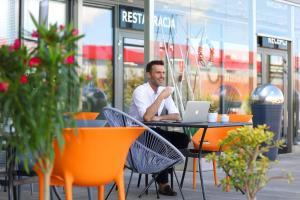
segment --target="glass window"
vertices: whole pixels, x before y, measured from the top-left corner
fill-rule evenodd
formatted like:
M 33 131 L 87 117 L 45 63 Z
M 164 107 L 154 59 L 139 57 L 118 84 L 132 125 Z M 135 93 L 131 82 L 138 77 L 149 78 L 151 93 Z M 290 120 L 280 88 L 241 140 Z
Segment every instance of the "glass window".
M 35 27 L 31 19 L 30 14 L 32 14 L 34 18 L 38 21 L 40 16 L 42 11 L 43 12 L 45 16 L 46 15 L 48 9 L 48 24 L 52 24 L 57 23 L 59 26 L 60 24 L 64 25 L 66 21 L 66 5 L 65 0 L 49 0 L 48 6 L 46 1 L 36 0 L 28 0 L 24 1 L 24 31 L 25 29 L 24 35 L 26 39 L 36 39 L 31 37 L 31 33 L 35 30 Z M 43 2 L 42 6 L 40 7 L 41 2 Z M 41 11 L 41 9 L 45 10 Z
M 0 45 L 5 44 L 11 44 L 18 36 L 18 22 L 19 24 L 18 15 L 18 10 L 19 4 L 18 6 L 18 1 L 12 0 L 3 0 L 1 1 L 0 12 Z
M 83 9 L 83 19 L 82 23 L 83 27 L 83 33 L 85 36 L 82 40 L 83 45 L 82 49 L 83 61 L 83 68 L 82 68 L 84 76 L 91 80 L 88 85 L 84 86 L 84 96 L 83 109 L 90 111 L 96 111 L 100 112 L 103 106 L 104 106 L 108 103 L 111 104 L 113 100 L 113 34 L 112 21 L 113 17 L 111 9 L 100 8 L 96 7 L 84 6 Z
M 124 97 L 122 98 L 124 99 L 123 104 L 123 110 L 128 113 L 131 102 L 134 89 L 139 85 L 143 84 L 144 80 L 144 40 L 129 38 L 124 38 L 123 43 L 123 65 L 124 69 L 123 90 Z
M 23 16 L 24 24 L 24 37 L 29 38 L 31 38 L 31 34 L 35 29 L 35 27 L 31 19 L 30 14 L 32 14 L 35 19 L 38 20 L 39 18 L 39 4 L 40 0 L 28 0 L 24 2 L 24 18 Z
M 177 86 L 179 90 L 175 95 L 175 99 L 182 112 L 186 99 L 203 100 L 208 100 L 218 102 L 221 108 L 225 108 L 221 112 L 234 111 L 241 112 L 245 112 L 242 107 L 242 102 L 247 101 L 250 93 L 249 83 L 251 78 L 250 73 L 252 66 L 249 61 L 249 37 L 253 37 L 249 33 L 249 0 L 213 0 L 209 1 L 201 0 L 176 1 L 172 0 L 155 0 L 154 7 L 154 16 L 153 22 L 154 29 L 153 36 L 154 58 L 164 60 L 168 69 L 168 84 Z M 225 101 L 233 100 L 235 104 L 231 104 L 233 108 L 226 108 L 224 101 L 220 102 L 220 95 L 225 95 Z M 236 93 L 228 92 L 223 91 L 236 91 Z M 225 88 L 234 88 L 229 90 Z
M 291 16 L 290 18 L 291 12 L 291 6 L 271 0 L 257 0 L 256 2 L 257 20 L 257 32 L 260 33 L 277 36 L 278 37 L 291 37 L 291 25 Z
M 66 5 L 65 0 L 59 0 L 61 1 L 55 0 L 50 0 L 49 3 L 49 11 L 48 20 L 48 24 L 52 24 L 57 23 L 59 25 L 65 25 L 66 19 Z
M 300 8 L 298 7 L 294 7 L 294 33 L 295 37 L 292 42 L 294 55 L 293 56 L 293 61 L 294 66 L 292 66 L 293 68 L 294 76 L 294 80 L 295 90 L 293 94 L 294 94 L 294 102 L 295 130 L 294 138 L 296 143 L 300 144 L 300 132 L 299 128 L 300 120 L 300 107 L 299 109 L 300 103 Z

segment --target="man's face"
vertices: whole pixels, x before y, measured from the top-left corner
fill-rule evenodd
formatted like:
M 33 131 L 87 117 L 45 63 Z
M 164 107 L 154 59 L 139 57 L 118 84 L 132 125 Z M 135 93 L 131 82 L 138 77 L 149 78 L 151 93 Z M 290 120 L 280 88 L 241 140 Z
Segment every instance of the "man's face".
M 146 74 L 148 74 L 149 82 L 154 86 L 159 87 L 157 86 L 162 86 L 164 84 L 165 76 L 165 69 L 163 65 L 153 65 L 151 71 Z

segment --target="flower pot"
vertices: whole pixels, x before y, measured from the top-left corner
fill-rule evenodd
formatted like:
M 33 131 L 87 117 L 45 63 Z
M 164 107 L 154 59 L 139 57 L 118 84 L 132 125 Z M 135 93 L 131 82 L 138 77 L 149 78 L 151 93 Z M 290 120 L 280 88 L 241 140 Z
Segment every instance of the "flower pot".
M 229 122 L 229 115 L 225 114 L 222 114 L 221 117 L 221 122 Z
M 217 122 L 218 114 L 219 113 L 208 113 L 208 122 Z

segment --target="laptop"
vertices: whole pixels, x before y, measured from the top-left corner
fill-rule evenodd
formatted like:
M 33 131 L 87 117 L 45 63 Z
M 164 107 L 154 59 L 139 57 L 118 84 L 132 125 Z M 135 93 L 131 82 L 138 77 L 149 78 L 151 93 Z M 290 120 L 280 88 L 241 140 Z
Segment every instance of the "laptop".
M 208 101 L 188 101 L 186 105 L 186 108 L 184 113 L 183 116 L 182 122 L 207 122 L 208 111 L 210 106 L 210 102 Z

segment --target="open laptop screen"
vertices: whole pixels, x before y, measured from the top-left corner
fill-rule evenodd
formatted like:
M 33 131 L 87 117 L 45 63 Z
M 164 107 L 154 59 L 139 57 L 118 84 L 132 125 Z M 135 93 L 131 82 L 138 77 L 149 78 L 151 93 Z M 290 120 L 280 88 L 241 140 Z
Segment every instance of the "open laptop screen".
M 207 118 L 208 112 L 210 106 L 210 102 L 208 101 L 188 101 L 186 107 L 185 111 L 183 115 L 183 122 L 207 122 Z

